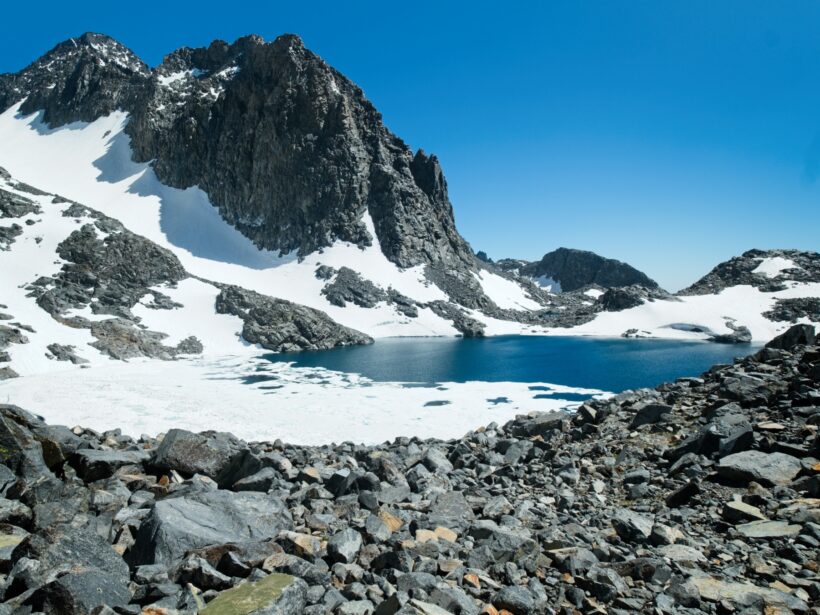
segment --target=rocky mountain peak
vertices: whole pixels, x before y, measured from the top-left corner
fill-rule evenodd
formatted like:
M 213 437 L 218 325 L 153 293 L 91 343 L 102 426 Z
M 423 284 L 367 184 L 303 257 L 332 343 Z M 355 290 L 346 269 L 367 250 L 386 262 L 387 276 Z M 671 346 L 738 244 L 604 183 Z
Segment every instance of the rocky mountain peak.
M 456 231 L 444 176 L 438 159 L 421 151 L 414 153 L 384 126 L 381 115 L 358 87 L 312 52 L 294 35 L 284 35 L 267 44 L 258 37 L 245 37 L 230 45 L 219 41 L 204 49 L 182 49 L 169 55 L 159 68 L 144 101 L 134 109 L 129 129 L 136 160 L 152 161 L 161 181 L 177 187 L 201 186 L 219 208 L 223 217 L 263 248 L 305 254 L 340 240 L 366 246 L 377 240 L 386 256 L 404 268 L 417 265 L 473 267 L 474 259 L 469 247 Z M 376 237 L 367 228 L 366 217 L 371 218 Z
M 18 73 L 0 75 L 0 108 L 4 109 L 24 99 L 21 111 L 27 113 L 43 110 L 46 123 L 60 125 L 76 121 L 91 121 L 118 108 L 129 106 L 142 82 L 150 76 L 150 70 L 131 50 L 108 36 L 94 33 L 86 33 L 79 37 L 69 39 L 59 44 L 42 57 Z
M 474 254 L 457 230 L 440 161 L 421 150 L 414 152 L 385 126 L 381 116 L 360 88 L 305 47 L 298 35 L 285 34 L 268 43 L 258 36 L 246 36 L 232 43 L 218 40 L 203 48 L 182 48 L 171 52 L 153 72 L 123 45 L 104 35 L 90 34 L 62 43 L 23 72 L 0 77 L 0 110 L 24 99 L 23 112 L 44 111 L 44 121 L 55 126 L 78 120 L 90 121 L 120 108 L 130 114 L 127 129 L 135 161 L 150 162 L 161 182 L 177 188 L 202 187 L 223 218 L 264 249 L 305 255 L 340 240 L 363 246 L 377 244 L 389 259 L 404 268 L 423 264 L 456 301 L 474 306 L 481 290 L 470 272 L 477 270 Z
M 498 266 L 505 270 L 514 271 L 525 277 L 548 280 L 559 285 L 562 291 L 573 291 L 589 285 L 595 285 L 606 288 L 613 288 L 633 286 L 639 286 L 650 289 L 658 289 L 658 284 L 642 272 L 623 262 L 613 259 L 606 258 L 589 251 L 561 247 L 544 255 L 540 261 L 530 262 L 507 259 L 498 262 Z

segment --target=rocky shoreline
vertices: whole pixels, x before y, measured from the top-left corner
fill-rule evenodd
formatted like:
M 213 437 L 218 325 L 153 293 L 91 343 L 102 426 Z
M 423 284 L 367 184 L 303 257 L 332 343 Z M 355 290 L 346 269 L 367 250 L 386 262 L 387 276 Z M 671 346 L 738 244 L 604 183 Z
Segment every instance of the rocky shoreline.
M 634 613 L 820 613 L 820 351 L 812 326 L 797 325 L 752 356 L 694 377 L 585 404 L 576 412 L 521 416 L 503 426 L 492 424 L 451 441 L 404 438 L 373 447 L 345 443 L 320 447 L 290 446 L 279 441 L 245 443 L 226 433 L 195 434 L 177 428 L 157 438 L 50 425 L 14 405 L 0 405 L 0 614 L 60 613 L 359 614 Z

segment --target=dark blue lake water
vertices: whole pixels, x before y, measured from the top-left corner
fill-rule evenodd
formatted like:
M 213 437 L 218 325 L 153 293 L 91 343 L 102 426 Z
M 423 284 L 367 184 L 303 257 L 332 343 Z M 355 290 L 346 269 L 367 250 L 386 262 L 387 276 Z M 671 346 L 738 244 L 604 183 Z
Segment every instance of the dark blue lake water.
M 617 392 L 632 388 L 649 387 L 684 376 L 697 376 L 717 363 L 731 363 L 733 359 L 755 352 L 760 347 L 747 345 L 725 345 L 703 342 L 575 337 L 503 336 L 477 339 L 443 338 L 406 338 L 378 340 L 374 345 L 334 349 L 329 351 L 271 355 L 271 361 L 293 361 L 299 366 L 316 367 L 361 374 L 375 381 L 397 381 L 414 383 L 488 381 L 542 382 Z

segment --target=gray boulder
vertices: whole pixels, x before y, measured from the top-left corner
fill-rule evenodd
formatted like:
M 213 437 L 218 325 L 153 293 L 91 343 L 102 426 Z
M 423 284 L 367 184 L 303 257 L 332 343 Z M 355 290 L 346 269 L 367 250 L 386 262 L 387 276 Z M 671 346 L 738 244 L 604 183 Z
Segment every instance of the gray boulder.
M 731 480 L 746 482 L 754 481 L 766 485 L 787 485 L 795 478 L 802 468 L 800 460 L 784 453 L 765 453 L 760 451 L 752 450 L 729 455 L 721 459 L 716 467 L 719 475 Z
M 79 528 L 64 524 L 53 526 L 25 538 L 14 550 L 11 557 L 12 564 L 16 564 L 24 560 L 37 560 L 39 564 L 36 570 L 30 570 L 19 580 L 25 585 L 32 589 L 39 586 L 48 579 L 69 571 L 89 569 L 104 570 L 110 576 L 107 580 L 114 584 L 113 578 L 119 579 L 127 586 L 129 578 L 129 569 L 126 563 L 108 542 L 88 528 Z M 83 581 L 77 581 L 81 586 Z
M 151 465 L 160 470 L 174 470 L 185 476 L 200 474 L 213 479 L 222 487 L 231 486 L 240 479 L 251 475 L 261 469 L 261 464 L 250 452 L 246 444 L 231 434 L 218 432 L 206 432 L 199 434 L 180 429 L 172 429 L 167 433 L 154 454 Z
M 814 326 L 802 324 L 798 324 L 791 327 L 786 331 L 776 337 L 766 344 L 766 348 L 787 350 L 797 345 L 812 345 L 816 343 L 816 335 Z
M 648 541 L 650 537 L 654 523 L 654 519 L 650 516 L 632 511 L 628 509 L 618 509 L 613 513 L 612 522 L 613 527 L 622 540 L 632 543 L 644 543 Z
M 349 528 L 333 535 L 329 540 L 327 546 L 327 550 L 328 554 L 333 561 L 337 561 L 345 563 L 350 563 L 355 560 L 362 546 L 362 536 L 355 530 Z
M 280 531 L 292 528 L 292 520 L 286 505 L 277 497 L 255 492 L 233 492 L 218 490 L 196 493 L 181 497 L 170 498 L 157 502 L 139 529 L 129 558 L 132 565 L 162 563 L 168 565 L 180 559 L 187 551 L 211 545 L 247 541 L 261 541 L 277 536 Z
M 58 613 L 62 615 L 87 615 L 99 607 L 123 607 L 129 603 L 131 598 L 127 577 L 101 569 L 91 567 L 85 568 L 73 569 L 35 591 L 26 602 L 36 610 L 46 613 Z
M 503 588 L 496 593 L 492 600 L 493 606 L 499 609 L 504 609 L 515 615 L 528 615 L 533 612 L 535 605 L 535 600 L 531 592 L 527 588 L 516 586 L 512 586 Z
M 107 478 L 113 475 L 118 468 L 130 465 L 140 465 L 151 457 L 147 451 L 125 451 L 82 449 L 73 454 L 72 463 L 80 477 L 87 482 L 91 482 Z

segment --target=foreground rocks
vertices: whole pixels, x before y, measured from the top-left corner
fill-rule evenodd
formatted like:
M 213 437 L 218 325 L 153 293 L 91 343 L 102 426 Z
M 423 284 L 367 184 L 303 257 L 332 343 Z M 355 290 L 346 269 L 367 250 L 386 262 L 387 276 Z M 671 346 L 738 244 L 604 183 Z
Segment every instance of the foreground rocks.
M 302 447 L 275 442 L 246 443 L 224 433 L 194 434 L 177 428 L 158 438 L 53 426 L 14 406 L 0 406 L 0 613 L 47 613 L 372 614 L 685 613 L 820 613 L 820 349 L 810 328 L 801 325 L 735 366 L 716 366 L 704 375 L 583 405 L 574 416 L 561 413 L 522 416 L 502 426 L 491 424 L 450 442 L 402 438 L 379 446 L 341 445 Z

